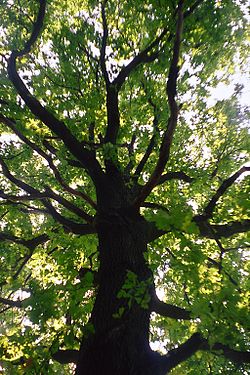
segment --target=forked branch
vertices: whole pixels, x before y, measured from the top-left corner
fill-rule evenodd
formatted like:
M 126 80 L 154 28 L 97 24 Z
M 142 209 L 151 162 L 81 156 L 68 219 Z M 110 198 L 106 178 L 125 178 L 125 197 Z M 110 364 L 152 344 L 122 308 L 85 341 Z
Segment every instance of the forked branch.
M 95 233 L 95 228 L 91 225 L 93 221 L 92 217 L 64 198 L 59 196 L 50 189 L 48 187 L 45 192 L 41 192 L 24 182 L 12 175 L 4 161 L 0 157 L 0 165 L 2 166 L 2 170 L 5 177 L 14 184 L 23 190 L 35 197 L 35 199 L 39 199 L 48 210 L 48 213 L 66 229 L 66 230 L 76 234 L 86 234 Z M 70 211 L 78 215 L 84 215 L 81 217 L 89 223 L 87 224 L 83 224 L 77 223 L 72 220 L 66 218 L 57 212 L 53 206 L 46 198 L 51 198 L 57 201 Z M 18 196 L 16 198 L 18 201 Z
M 96 229 L 95 229 L 94 225 L 88 224 L 84 224 L 78 223 L 63 216 L 59 213 L 49 201 L 44 199 L 43 202 L 44 206 L 48 209 L 48 211 L 55 221 L 56 221 L 61 224 L 66 232 L 70 232 L 75 234 L 84 235 L 96 233 Z
M 194 333 L 188 340 L 182 344 L 177 348 L 169 351 L 167 355 L 161 358 L 161 367 L 166 373 L 175 367 L 189 358 L 199 350 L 206 351 L 217 352 L 221 352 L 225 357 L 231 361 L 238 363 L 250 363 L 250 352 L 245 351 L 237 351 L 227 346 L 220 343 L 216 343 L 210 346 L 207 340 L 198 333 Z
M 98 162 L 90 151 L 83 148 L 81 144 L 74 136 L 66 126 L 63 121 L 59 120 L 43 106 L 41 104 L 30 92 L 18 74 L 16 64 L 17 59 L 29 53 L 41 32 L 45 15 L 46 0 L 39 0 L 39 10 L 36 22 L 34 23 L 33 30 L 29 39 L 22 50 L 18 51 L 12 51 L 12 52 L 8 61 L 8 75 L 15 88 L 33 114 L 40 120 L 54 133 L 62 140 L 70 152 L 81 162 L 83 166 L 88 172 L 92 179 L 95 180 L 102 175 L 101 167 Z
M 36 152 L 42 157 L 46 160 L 54 175 L 56 179 L 64 189 L 66 191 L 73 195 L 78 196 L 85 200 L 88 203 L 94 208 L 96 209 L 96 204 L 88 195 L 83 192 L 81 192 L 72 188 L 64 181 L 55 165 L 51 156 L 45 152 L 35 143 L 30 140 L 25 136 L 23 135 L 21 131 L 17 129 L 16 125 L 15 120 L 9 118 L 0 114 L 0 122 L 4 123 L 7 127 L 11 129 L 20 139 L 23 142 Z M 43 143 L 47 144 L 46 139 Z M 51 147 L 50 150 L 51 152 Z
M 201 236 L 207 238 L 214 239 L 215 235 L 217 239 L 224 238 L 228 238 L 236 234 L 244 233 L 250 231 L 250 220 L 246 219 L 241 221 L 231 221 L 226 224 L 208 224 L 204 217 L 196 216 L 192 220 L 197 224 Z M 148 222 L 148 235 L 147 242 L 149 243 L 155 240 L 168 233 L 169 231 L 158 229 L 155 223 L 151 222 Z M 147 206 L 147 201 L 146 204 Z
M 226 191 L 243 173 L 248 172 L 250 171 L 250 167 L 244 166 L 241 168 L 235 173 L 232 176 L 225 180 L 223 182 L 216 192 L 207 205 L 204 210 L 204 214 L 207 219 L 212 217 L 212 215 L 218 201 L 223 195 Z
M 176 102 L 177 86 L 177 82 L 179 67 L 178 65 L 180 53 L 181 42 L 183 23 L 183 0 L 180 0 L 178 5 L 177 18 L 176 32 L 174 44 L 173 49 L 173 53 L 168 76 L 167 87 L 167 94 L 169 106 L 170 114 L 166 131 L 164 133 L 162 139 L 158 160 L 154 170 L 146 184 L 142 189 L 140 194 L 134 203 L 134 206 L 139 208 L 144 201 L 153 189 L 157 184 L 163 172 L 170 155 L 170 149 L 172 142 L 174 132 L 177 124 L 178 114 L 178 106 Z

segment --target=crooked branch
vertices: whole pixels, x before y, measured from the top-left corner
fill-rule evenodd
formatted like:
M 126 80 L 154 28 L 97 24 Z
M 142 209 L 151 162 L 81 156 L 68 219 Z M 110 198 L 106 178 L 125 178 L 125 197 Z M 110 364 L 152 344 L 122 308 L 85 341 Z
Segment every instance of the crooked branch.
M 21 244 L 31 250 L 35 248 L 40 244 L 44 243 L 49 240 L 49 236 L 45 234 L 43 234 L 28 240 L 18 237 L 10 233 L 2 232 L 0 232 L 0 240 L 3 241 L 9 241 L 14 242 L 18 244 Z
M 29 185 L 13 176 L 10 172 L 7 166 L 0 157 L 0 164 L 2 168 L 3 173 L 7 179 L 8 179 L 17 186 L 23 190 L 36 197 L 36 199 L 40 199 L 43 204 L 47 209 L 49 214 L 58 222 L 63 225 L 64 229 L 73 233 L 83 235 L 97 232 L 91 224 L 93 220 L 87 213 L 86 215 L 84 211 L 80 210 L 85 216 L 85 220 L 88 219 L 90 224 L 80 224 L 73 221 L 64 217 L 56 211 L 52 204 L 44 197 L 51 197 L 59 201 L 57 202 L 63 204 L 65 208 L 69 209 L 75 213 L 79 209 L 70 202 L 69 202 L 63 198 L 58 196 L 53 192 L 52 197 L 50 191 L 45 192 L 47 193 L 42 193 Z M 67 206 L 66 208 L 65 203 Z
M 96 233 L 96 229 L 95 229 L 94 225 L 88 224 L 81 224 L 67 218 L 63 216 L 58 212 L 56 210 L 53 206 L 49 201 L 44 199 L 43 202 L 44 206 L 48 209 L 48 211 L 55 221 L 56 221 L 61 224 L 66 232 L 70 232 L 75 234 L 84 235 Z
M 164 37 L 168 34 L 169 30 L 166 26 L 159 35 L 159 36 L 154 39 L 145 49 L 137 54 L 129 64 L 123 67 L 117 77 L 112 82 L 117 88 L 119 92 L 119 90 L 131 72 L 135 70 L 140 64 L 145 63 L 151 62 L 159 57 L 160 50 L 153 52 L 154 48 L 159 47 L 160 42 L 163 41 Z M 191 14 L 195 11 L 195 9 L 205 0 L 197 0 L 188 10 L 183 13 L 183 19 L 187 18 Z M 173 35 L 171 33 L 166 41 L 171 42 Z
M 8 75 L 15 88 L 33 114 L 39 119 L 54 133 L 60 138 L 71 153 L 81 162 L 83 166 L 88 172 L 92 179 L 95 180 L 102 175 L 102 170 L 97 160 L 93 156 L 91 152 L 83 148 L 81 144 L 68 129 L 64 123 L 65 122 L 59 120 L 43 106 L 41 104 L 30 92 L 20 77 L 17 71 L 16 62 L 17 59 L 29 53 L 32 47 L 37 40 L 41 32 L 45 15 L 46 4 L 46 0 L 39 0 L 39 10 L 37 18 L 33 26 L 33 30 L 29 39 L 22 50 L 18 51 L 12 51 L 12 52 L 8 61 Z
M 18 301 L 11 300 L 4 298 L 0 297 L 0 304 L 3 304 L 11 307 L 15 307 L 20 308 L 22 307 L 22 303 L 23 301 L 16 300 Z
M 42 150 L 38 145 L 31 141 L 25 136 L 17 129 L 15 121 L 0 114 L 0 122 L 2 122 L 12 130 L 20 139 L 22 141 L 35 151 L 46 160 L 49 166 L 53 172 L 56 179 L 64 189 L 66 191 L 72 194 L 73 195 L 78 196 L 85 200 L 88 203 L 94 208 L 96 209 L 96 204 L 88 195 L 83 192 L 81 192 L 70 187 L 63 179 L 60 174 L 58 170 L 55 166 L 52 157 Z
M 67 349 L 69 350 L 58 350 L 56 353 L 52 354 L 52 358 L 56 361 L 62 364 L 75 363 L 77 363 L 79 354 L 79 351 L 77 350 L 73 350 Z
M 116 86 L 118 91 L 132 71 L 136 69 L 140 64 L 154 61 L 159 55 L 159 51 L 155 52 L 156 53 L 151 53 L 154 48 L 159 46 L 159 43 L 163 40 L 165 36 L 168 32 L 168 28 L 164 28 L 163 30 L 157 38 L 152 42 L 144 50 L 137 54 L 129 64 L 123 67 L 117 77 L 113 80 L 112 84 Z
M 46 186 L 45 190 L 48 194 L 48 196 L 55 200 L 70 211 L 72 212 L 81 218 L 83 218 L 87 223 L 92 224 L 93 222 L 93 220 L 92 216 L 88 215 L 85 211 L 81 209 L 77 206 L 72 203 L 61 196 L 55 193 L 50 187 Z
M 70 211 L 82 218 L 88 223 L 92 225 L 93 218 L 84 211 L 72 203 L 68 201 L 64 198 L 55 193 L 48 187 L 46 187 L 45 191 L 41 192 L 24 182 L 12 175 L 4 161 L 0 157 L 0 164 L 2 167 L 3 173 L 6 178 L 17 186 L 31 195 L 31 197 L 24 196 L 24 199 L 32 199 L 30 198 L 40 199 L 43 204 L 47 207 L 47 204 L 45 198 L 51 198 L 55 200 L 66 208 Z M 4 195 L 6 194 L 1 194 L 2 197 L 9 199 L 10 197 Z M 20 198 L 16 195 L 15 200 L 17 200 Z
M 44 198 L 45 194 L 32 187 L 26 183 L 15 177 L 15 176 L 11 174 L 7 166 L 1 157 L 0 158 L 0 164 L 2 168 L 3 175 L 11 182 L 15 185 L 17 186 L 31 195 L 36 197 L 36 199 L 40 199 Z
M 134 206 L 139 208 L 144 201 L 153 189 L 157 184 L 160 177 L 170 156 L 170 149 L 172 142 L 174 132 L 177 124 L 178 114 L 178 106 L 175 99 L 177 92 L 177 83 L 178 73 L 179 69 L 178 64 L 180 52 L 181 40 L 183 24 L 183 0 L 179 1 L 177 14 L 178 14 L 177 20 L 176 31 L 175 39 L 173 49 L 173 54 L 171 62 L 168 76 L 167 87 L 166 91 L 167 91 L 168 102 L 170 111 L 170 116 L 168 122 L 167 128 L 163 135 L 158 160 L 154 170 L 148 181 L 142 189 L 140 194 L 134 203 Z
M 230 186 L 244 173 L 248 171 L 249 172 L 250 171 L 250 167 L 244 166 L 242 168 L 232 175 L 232 176 L 225 180 L 223 182 L 216 192 L 207 205 L 204 210 L 204 215 L 205 215 L 207 219 L 212 217 L 213 212 L 220 197 L 224 196 L 223 195 Z
M 189 176 L 184 172 L 180 171 L 176 172 L 168 172 L 162 175 L 159 179 L 157 184 L 159 185 L 165 183 L 163 182 L 169 181 L 175 179 L 182 180 L 182 181 L 190 183 L 194 181 L 194 178 L 193 178 Z
M 102 20 L 103 28 L 103 32 L 101 49 L 100 54 L 100 64 L 104 79 L 105 79 L 106 85 L 107 85 L 110 83 L 106 67 L 105 59 L 106 55 L 106 50 L 108 35 L 108 28 L 106 16 L 105 6 L 107 2 L 107 0 L 106 0 L 102 2 L 101 7 Z
M 154 114 L 153 125 L 153 133 L 145 152 L 136 169 L 134 175 L 138 181 L 138 178 L 145 166 L 152 152 L 156 142 L 156 137 L 159 132 L 158 126 L 159 120 L 159 112 L 156 105 L 152 100 L 150 96 L 148 99 L 149 104 L 152 106 Z M 147 94 L 145 86 L 143 84 L 146 94 Z
M 162 370 L 166 372 L 166 373 L 175 367 L 189 358 L 199 350 L 206 351 L 217 351 L 222 353 L 225 357 L 231 361 L 238 363 L 250 363 L 250 352 L 245 351 L 237 351 L 228 347 L 228 346 L 220 343 L 216 343 L 211 346 L 209 345 L 208 340 L 204 339 L 199 333 L 195 333 L 185 342 L 175 349 L 169 351 L 167 355 L 164 356 L 160 359 L 161 363 Z
M 156 313 L 162 316 L 175 319 L 190 320 L 191 316 L 189 311 L 184 309 L 185 308 L 180 308 L 180 307 L 165 303 L 158 298 L 156 294 L 152 297 L 151 304 L 151 310 Z
M 227 238 L 232 236 L 235 234 L 244 233 L 248 231 L 250 231 L 250 220 L 248 219 L 243 220 L 239 221 L 231 221 L 226 224 L 211 224 L 207 222 L 206 217 L 202 216 L 196 216 L 192 219 L 197 225 L 199 229 L 201 236 L 208 238 L 215 239 L 215 235 L 217 239 L 222 238 Z

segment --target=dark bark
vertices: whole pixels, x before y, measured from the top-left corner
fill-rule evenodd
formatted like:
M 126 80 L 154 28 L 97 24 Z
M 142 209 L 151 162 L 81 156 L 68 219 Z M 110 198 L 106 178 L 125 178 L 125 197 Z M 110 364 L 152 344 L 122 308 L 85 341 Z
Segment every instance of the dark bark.
M 141 190 L 140 194 L 135 201 L 134 204 L 135 207 L 140 207 L 156 185 L 157 185 L 160 178 L 170 157 L 170 150 L 172 143 L 174 134 L 177 124 L 179 108 L 176 101 L 177 89 L 177 81 L 179 70 L 179 62 L 181 42 L 183 26 L 183 2 L 184 1 L 180 0 L 178 4 L 176 28 L 175 39 L 173 47 L 172 57 L 169 70 L 166 91 L 168 99 L 170 114 L 168 121 L 166 130 L 162 136 L 158 160 L 152 173 L 148 181 Z
M 152 278 L 144 257 L 147 247 L 147 232 L 148 226 L 144 219 L 135 211 L 130 211 L 128 208 L 132 199 L 120 181 L 112 181 L 112 187 L 113 201 L 108 194 L 99 196 L 98 201 L 102 209 L 97 216 L 96 225 L 99 241 L 99 254 L 100 266 L 98 274 L 99 282 L 99 287 L 90 321 L 94 328 L 94 334 L 82 343 L 76 374 L 80 375 L 117 374 L 125 375 L 132 374 L 154 374 L 154 355 L 149 347 L 149 332 L 150 308 L 143 308 L 138 300 L 118 297 L 126 279 L 128 271 L 133 272 L 138 279 L 138 284 L 145 285 L 142 295 L 152 293 Z M 120 317 L 116 316 L 120 308 L 124 310 Z M 129 293 L 133 294 L 136 290 L 132 289 Z M 104 188 L 108 192 L 108 187 Z
M 184 0 L 179 0 L 176 13 L 177 21 L 175 37 L 166 90 L 169 104 L 170 116 L 166 129 L 162 137 L 158 161 L 147 184 L 135 194 L 134 190 L 127 188 L 115 160 L 105 160 L 106 175 L 96 159 L 94 149 L 80 141 L 72 134 L 63 121 L 60 120 L 34 97 L 25 85 L 18 73 L 17 66 L 18 59 L 28 53 L 37 40 L 43 25 L 46 1 L 40 0 L 39 13 L 30 37 L 22 50 L 12 52 L 8 61 L 8 71 L 9 77 L 17 91 L 33 114 L 45 124 L 65 145 L 75 159 L 71 164 L 85 169 L 94 182 L 97 195 L 97 204 L 88 197 L 69 187 L 63 180 L 49 155 L 21 134 L 10 119 L 0 116 L 0 120 L 8 126 L 30 147 L 41 155 L 48 163 L 56 179 L 64 190 L 71 194 L 80 196 L 98 211 L 94 219 L 80 208 L 56 193 L 48 187 L 41 192 L 12 175 L 4 161 L 0 160 L 4 176 L 14 184 L 28 193 L 23 199 L 39 199 L 46 208 L 48 213 L 68 231 L 82 235 L 96 232 L 99 240 L 99 255 L 98 288 L 90 322 L 93 326 L 93 333 L 83 339 L 80 351 L 72 350 L 59 351 L 51 357 L 62 363 L 77 362 L 76 375 L 102 375 L 108 374 L 131 375 L 163 375 L 191 356 L 198 350 L 218 350 L 223 352 L 226 357 L 237 362 L 249 361 L 249 353 L 237 352 L 219 343 L 210 348 L 207 341 L 197 333 L 163 357 L 151 350 L 149 346 L 149 335 L 150 313 L 154 311 L 165 317 L 177 319 L 190 319 L 190 311 L 160 301 L 155 295 L 153 278 L 144 256 L 149 242 L 165 233 L 158 230 L 153 224 L 147 223 L 139 213 L 139 206 L 156 204 L 144 202 L 155 186 L 176 177 L 190 183 L 192 179 L 183 172 L 170 172 L 163 174 L 169 158 L 174 132 L 177 124 L 179 108 L 176 101 L 180 51 L 183 20 L 192 13 L 203 1 L 197 0 L 185 12 L 183 8 Z M 160 44 L 169 32 L 165 27 L 161 33 L 147 48 L 142 51 L 125 67 L 120 72 L 113 82 L 109 81 L 105 60 L 108 31 L 104 0 L 102 6 L 103 35 L 100 56 L 100 64 L 106 85 L 107 125 L 104 142 L 116 146 L 120 123 L 118 94 L 122 86 L 131 73 L 141 64 L 153 61 L 159 56 Z M 193 218 L 203 236 L 213 238 L 241 232 L 249 228 L 249 220 L 225 226 L 212 225 L 208 223 L 219 199 L 238 177 L 250 168 L 244 167 L 223 183 L 204 210 L 204 216 Z M 48 239 L 44 235 L 25 242 L 30 251 L 24 258 L 14 276 L 16 278 L 32 255 L 32 249 Z M 61 215 L 47 198 L 55 201 L 89 224 L 79 223 Z M 155 140 L 153 136 L 144 156 L 137 167 L 135 175 L 140 174 L 152 151 Z M 127 289 L 123 289 L 128 273 L 134 273 L 136 282 Z M 0 302 L 11 307 L 22 307 L 22 302 L 9 300 L 2 297 Z M 18 237 L 7 234 L 0 234 L 0 238 L 18 243 L 25 244 Z M 148 296 L 148 305 L 141 304 L 145 296 Z M 47 148 L 53 153 L 57 153 L 50 146 L 47 141 Z M 90 140 L 94 141 L 93 128 L 90 134 Z M 5 194 L 1 192 L 3 199 L 10 199 Z M 170 34 L 169 41 L 174 37 Z M 125 294 L 121 295 L 122 289 Z

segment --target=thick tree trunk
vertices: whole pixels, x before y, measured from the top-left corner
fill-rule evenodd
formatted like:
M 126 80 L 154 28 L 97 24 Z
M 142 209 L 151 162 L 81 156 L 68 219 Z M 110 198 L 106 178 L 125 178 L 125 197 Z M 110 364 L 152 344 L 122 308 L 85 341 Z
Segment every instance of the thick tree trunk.
M 79 361 L 76 372 L 77 375 L 99 375 L 104 374 L 135 375 L 158 374 L 154 369 L 154 356 L 149 347 L 149 324 L 150 314 L 149 309 L 141 306 L 134 298 L 130 298 L 131 306 L 128 298 L 118 298 L 118 293 L 122 288 L 126 279 L 128 270 L 136 273 L 139 283 L 144 281 L 147 286 L 145 293 L 151 293 L 152 287 L 151 273 L 147 266 L 144 255 L 147 249 L 146 236 L 145 231 L 146 227 L 144 219 L 137 214 L 129 214 L 123 209 L 115 214 L 99 216 L 97 225 L 98 229 L 100 262 L 100 268 L 99 272 L 100 280 L 99 287 L 91 319 L 95 333 L 82 344 Z M 121 316 L 117 317 L 120 307 L 124 310 Z

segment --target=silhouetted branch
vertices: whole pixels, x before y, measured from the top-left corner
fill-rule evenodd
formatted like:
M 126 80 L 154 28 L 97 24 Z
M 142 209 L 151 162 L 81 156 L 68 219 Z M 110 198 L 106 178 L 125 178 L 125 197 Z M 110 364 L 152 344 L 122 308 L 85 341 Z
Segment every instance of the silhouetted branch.
M 38 199 L 40 199 L 45 207 L 46 207 L 53 218 L 61 224 L 62 224 L 65 229 L 71 231 L 72 233 L 84 235 L 85 234 L 95 233 L 96 232 L 93 226 L 86 224 L 80 224 L 68 219 L 64 217 L 56 211 L 49 201 L 44 198 L 44 194 L 35 189 L 29 185 L 18 179 L 10 173 L 10 172 L 3 160 L 0 157 L 0 164 L 2 168 L 4 176 L 10 180 L 14 184 Z M 70 205 L 72 212 L 72 204 L 69 202 L 67 202 L 68 210 Z M 62 198 L 60 198 L 61 203 L 67 201 Z M 48 196 L 48 192 L 45 192 L 46 196 Z
M 162 175 L 159 179 L 157 185 L 163 184 L 164 182 L 169 181 L 175 179 L 190 183 L 194 181 L 194 178 L 193 178 L 189 176 L 184 172 L 180 171 L 176 172 L 167 172 L 167 173 Z
M 248 171 L 250 171 L 250 167 L 244 166 L 241 169 L 232 175 L 232 176 L 225 180 L 223 182 L 216 192 L 207 205 L 204 210 L 204 216 L 206 216 L 206 218 L 211 218 L 216 205 L 219 199 L 234 182 L 244 173 Z
M 59 195 L 54 192 L 50 187 L 46 186 L 45 191 L 48 195 L 48 197 L 50 197 L 55 200 L 70 211 L 77 215 L 78 216 L 84 219 L 87 223 L 91 224 L 93 221 L 93 217 L 89 215 L 83 210 L 66 199 Z
M 250 220 L 248 219 L 240 221 L 233 221 L 229 222 L 226 224 L 208 224 L 206 220 L 207 219 L 202 216 L 197 216 L 193 218 L 193 220 L 197 225 L 202 236 L 205 237 L 214 239 L 215 234 L 217 238 L 223 238 L 221 237 L 227 238 L 234 235 L 234 234 L 243 233 L 249 231 L 250 231 Z
M 100 54 L 100 64 L 105 81 L 108 86 L 109 83 L 109 79 L 106 67 L 105 59 L 106 55 L 106 50 L 108 35 L 108 28 L 106 16 L 105 7 L 107 0 L 106 0 L 102 2 L 101 7 L 102 20 L 103 30 L 102 42 Z
M 151 302 L 151 311 L 152 311 L 162 316 L 170 318 L 177 319 L 190 320 L 191 318 L 190 313 L 189 311 L 184 309 L 185 308 L 180 308 L 180 307 L 165 303 L 158 298 L 156 294 L 153 295 Z
M 68 231 L 73 233 L 75 234 L 84 235 L 96 233 L 96 230 L 94 226 L 89 224 L 81 224 L 67 218 L 66 218 L 59 213 L 48 200 L 43 200 L 43 203 L 48 210 L 51 215 L 54 219 L 54 220 L 58 222 L 62 225 L 66 232 Z
M 196 216 L 192 219 L 197 225 L 201 236 L 207 238 L 214 239 L 214 232 L 218 238 L 227 238 L 232 236 L 236 234 L 243 233 L 250 231 L 250 220 L 235 221 L 229 222 L 226 224 L 208 224 L 204 218 L 205 217 Z M 164 235 L 170 232 L 169 231 L 158 229 L 154 222 L 148 222 L 149 229 L 148 230 L 148 237 L 146 241 L 151 242 Z M 143 206 L 147 205 L 148 202 L 144 202 Z M 158 209 L 160 207 L 155 207 Z
M 45 198 L 51 198 L 55 200 L 69 210 L 85 220 L 91 224 L 94 219 L 84 211 L 70 202 L 55 193 L 48 187 L 46 187 L 45 192 L 41 192 L 22 181 L 11 174 L 7 166 L 0 157 L 0 164 L 2 168 L 4 176 L 10 180 L 14 184 L 30 194 L 32 196 L 24 196 L 24 199 L 40 199 L 44 205 L 48 208 L 46 204 Z M 11 199 L 8 195 L 1 193 L 1 196 L 6 199 Z M 19 200 L 19 196 L 15 196 L 15 200 Z
M 39 0 L 40 5 L 37 19 L 34 25 L 30 39 L 26 43 L 24 48 L 19 51 L 12 51 L 12 52 L 8 61 L 8 75 L 15 88 L 33 114 L 39 119 L 54 133 L 60 138 L 71 153 L 81 162 L 83 166 L 88 172 L 92 179 L 95 180 L 102 175 L 102 171 L 98 162 L 89 150 L 83 148 L 81 144 L 74 136 L 61 120 L 59 120 L 43 106 L 41 104 L 31 93 L 25 85 L 17 72 L 16 63 L 17 58 L 21 57 L 30 52 L 33 45 L 36 41 L 42 29 L 45 14 L 46 2 L 45 0 Z
M 168 33 L 170 31 L 166 26 L 162 31 L 159 36 L 155 38 L 155 40 L 150 43 L 143 51 L 139 52 L 127 66 L 123 67 L 118 75 L 112 83 L 117 86 L 118 92 L 127 77 L 141 64 L 151 62 L 158 58 L 160 51 L 152 52 L 154 48 L 158 47 L 160 43 Z M 187 18 L 191 14 L 192 14 L 197 7 L 201 4 L 203 0 L 198 0 L 186 11 L 185 11 L 183 15 L 183 19 Z M 166 41 L 170 42 L 173 36 L 171 33 Z
M 151 53 L 154 48 L 158 46 L 168 32 L 168 28 L 164 28 L 162 32 L 160 34 L 154 41 L 149 44 L 149 46 L 135 56 L 131 62 L 127 65 L 123 67 L 118 75 L 114 80 L 114 81 L 111 83 L 115 85 L 118 91 L 121 87 L 125 80 L 130 74 L 130 73 L 138 67 L 141 63 L 145 63 L 154 61 L 158 56 L 159 55 L 159 51 L 155 52 L 156 53 Z
M 34 199 L 41 199 L 45 197 L 45 194 L 32 187 L 26 183 L 17 178 L 13 175 L 10 172 L 7 166 L 1 157 L 0 158 L 0 164 L 2 168 L 3 175 L 11 182 L 20 188 L 28 193 L 32 196 L 37 197 Z M 4 193 L 1 193 L 2 196 L 4 196 Z M 18 199 L 20 197 L 17 197 L 17 201 Z M 8 197 L 7 199 L 10 197 L 6 196 Z
M 15 301 L 7 299 L 0 297 L 0 304 L 3 304 L 11 307 L 15 307 L 19 308 L 23 307 L 22 304 L 23 301 L 18 301 L 20 300 Z
M 189 358 L 194 354 L 196 353 L 196 351 L 200 349 L 204 341 L 199 333 L 195 333 L 185 342 L 174 349 L 170 351 L 164 356 L 162 356 L 160 360 L 162 369 L 165 373 L 167 373 L 172 369 Z
M 228 359 L 233 362 L 242 364 L 243 363 L 250 363 L 250 352 L 248 351 L 240 351 L 232 349 L 226 345 L 224 345 L 220 343 L 216 343 L 212 346 L 212 350 L 218 351 L 222 351 L 224 356 Z M 209 350 L 209 346 L 207 342 L 206 349 L 203 350 Z
M 183 0 L 180 0 L 178 6 L 178 14 L 176 30 L 175 40 L 173 48 L 173 54 L 171 62 L 168 76 L 167 87 L 167 94 L 170 112 L 170 116 L 168 122 L 167 128 L 163 135 L 161 143 L 159 155 L 157 163 L 154 170 L 146 184 L 142 189 L 134 204 L 138 208 L 147 197 L 155 186 L 156 186 L 161 175 L 169 158 L 170 153 L 170 149 L 172 142 L 174 132 L 177 124 L 178 114 L 178 106 L 175 99 L 177 92 L 177 81 L 179 69 L 178 65 L 180 52 L 181 40 L 183 24 Z
M 78 196 L 82 198 L 94 208 L 96 209 L 96 203 L 86 194 L 82 192 L 76 190 L 72 188 L 67 184 L 66 183 L 61 176 L 58 170 L 55 166 L 52 157 L 42 150 L 38 145 L 31 141 L 18 130 L 15 123 L 15 120 L 8 118 L 7 117 L 0 114 L 0 122 L 2 122 L 10 128 L 22 141 L 35 151 L 47 161 L 49 166 L 53 172 L 56 179 L 64 189 L 66 191 L 72 194 L 73 195 Z M 51 151 L 51 147 L 45 139 L 44 143 L 46 147 L 46 144 L 49 148 L 49 151 Z
M 32 238 L 27 240 L 16 236 L 10 233 L 2 232 L 0 232 L 0 240 L 3 241 L 9 241 L 14 242 L 18 244 L 21 244 L 26 247 L 30 249 L 34 249 L 36 247 L 40 244 L 44 243 L 49 240 L 49 236 L 47 234 L 43 234 Z
M 216 343 L 211 346 L 209 345 L 208 340 L 204 339 L 199 333 L 195 333 L 185 342 L 175 349 L 170 351 L 164 356 L 160 360 L 161 364 L 161 368 L 167 373 L 172 369 L 192 356 L 195 352 L 199 350 L 208 351 L 218 351 L 218 354 L 222 353 L 225 357 L 231 361 L 238 363 L 250 363 L 250 352 L 245 351 L 237 351 L 228 347 L 228 346 L 220 343 Z
M 79 352 L 78 350 L 73 350 L 67 349 L 69 350 L 58 350 L 56 353 L 52 354 L 52 358 L 56 361 L 62 364 L 75 363 L 77 363 Z

